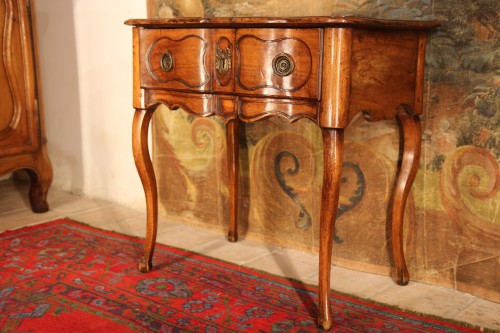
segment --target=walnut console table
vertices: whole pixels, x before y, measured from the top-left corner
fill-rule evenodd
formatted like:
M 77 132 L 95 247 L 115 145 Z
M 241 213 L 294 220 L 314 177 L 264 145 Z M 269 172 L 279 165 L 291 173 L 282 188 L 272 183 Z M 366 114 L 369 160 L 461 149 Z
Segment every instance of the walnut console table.
M 157 106 L 164 103 L 171 109 L 180 108 L 196 116 L 219 116 L 226 124 L 226 128 L 230 197 L 229 241 L 237 241 L 238 141 L 239 121 L 252 122 L 272 116 L 282 116 L 292 122 L 305 117 L 316 123 L 322 130 L 324 149 L 324 175 L 321 206 L 319 267 L 319 325 L 327 330 L 333 325 L 329 298 L 332 239 L 338 201 L 343 153 L 344 130 L 356 114 L 361 112 L 366 119 L 372 121 L 398 117 L 403 132 L 404 152 L 394 191 L 392 209 L 392 246 L 398 284 L 408 284 L 409 276 L 404 257 L 402 238 L 402 224 L 406 200 L 417 171 L 421 142 L 421 130 L 419 118 L 422 108 L 425 45 L 427 31 L 439 24 L 434 22 L 387 21 L 348 17 L 304 17 L 300 18 L 193 18 L 146 20 L 128 20 L 126 24 L 133 26 L 134 79 L 133 104 L 135 111 L 132 134 L 134 159 L 145 191 L 147 210 L 147 226 L 144 255 L 139 265 L 141 272 L 151 271 L 157 228 L 157 188 L 154 171 L 149 155 L 147 136 L 150 121 Z

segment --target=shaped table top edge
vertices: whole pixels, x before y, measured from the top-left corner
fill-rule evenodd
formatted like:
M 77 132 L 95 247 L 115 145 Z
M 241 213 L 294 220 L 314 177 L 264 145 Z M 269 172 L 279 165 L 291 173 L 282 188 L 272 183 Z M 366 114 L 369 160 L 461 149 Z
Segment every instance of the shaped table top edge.
M 346 16 L 333 17 L 327 16 L 312 16 L 310 17 L 225 17 L 205 18 L 201 17 L 154 19 L 130 19 L 124 22 L 127 25 L 151 29 L 174 28 L 250 28 L 254 27 L 259 28 L 318 28 L 339 27 L 383 29 L 426 30 L 438 27 L 442 24 L 436 21 L 400 20 L 392 20 L 368 18 L 364 17 Z

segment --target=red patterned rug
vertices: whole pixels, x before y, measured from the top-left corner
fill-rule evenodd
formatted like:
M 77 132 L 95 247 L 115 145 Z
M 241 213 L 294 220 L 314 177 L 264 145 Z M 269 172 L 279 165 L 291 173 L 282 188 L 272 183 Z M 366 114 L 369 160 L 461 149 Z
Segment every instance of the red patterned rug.
M 111 332 L 206 332 L 322 332 L 315 324 L 317 308 L 316 288 L 174 248 L 158 245 L 155 254 L 156 268 L 148 274 L 139 273 L 137 263 L 142 251 L 142 241 L 136 238 L 97 229 L 65 219 L 0 233 L 0 332 Z M 480 332 L 475 330 L 441 320 L 419 316 L 332 292 L 331 300 L 334 310 L 334 332 Z

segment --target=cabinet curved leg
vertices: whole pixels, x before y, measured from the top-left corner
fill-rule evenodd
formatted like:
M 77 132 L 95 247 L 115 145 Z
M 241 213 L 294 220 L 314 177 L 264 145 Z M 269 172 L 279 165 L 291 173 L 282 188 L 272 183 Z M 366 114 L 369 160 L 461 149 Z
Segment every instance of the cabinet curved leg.
M 226 124 L 227 161 L 229 177 L 229 196 L 230 216 L 228 236 L 228 240 L 235 243 L 238 239 L 237 219 L 238 215 L 238 202 L 237 198 L 238 194 L 238 180 L 239 158 L 239 120 L 235 119 Z
M 33 212 L 38 213 L 48 212 L 49 208 L 47 201 L 47 194 L 52 181 L 53 175 L 52 165 L 49 160 L 45 144 L 43 144 L 34 161 L 33 169 L 27 169 L 31 183 L 29 193 L 29 200 Z
M 419 116 L 414 114 L 410 107 L 406 106 L 401 106 L 398 110 L 397 116 L 400 122 L 400 127 L 403 133 L 403 156 L 393 195 L 392 218 L 392 244 L 394 260 L 396 272 L 396 282 L 401 285 L 406 285 L 409 281 L 409 275 L 404 255 L 403 242 L 403 231 L 404 211 L 409 193 L 417 172 L 420 158 L 421 144 L 421 126 Z
M 146 234 L 144 248 L 144 254 L 139 263 L 139 270 L 142 272 L 149 272 L 152 268 L 152 259 L 156 240 L 158 211 L 157 189 L 155 176 L 153 167 L 149 153 L 148 142 L 148 130 L 151 119 L 154 113 L 154 109 L 150 110 L 136 110 L 133 118 L 132 139 L 132 144 L 134 159 L 144 190 L 146 199 L 147 221 Z
M 321 206 L 320 229 L 319 268 L 319 312 L 318 323 L 323 329 L 327 330 L 331 328 L 332 324 L 332 318 L 331 305 L 329 300 L 330 288 L 330 279 L 332 247 L 333 234 L 339 197 L 340 183 L 341 177 L 343 156 L 344 134 L 343 129 L 322 129 L 324 152 L 324 173 Z

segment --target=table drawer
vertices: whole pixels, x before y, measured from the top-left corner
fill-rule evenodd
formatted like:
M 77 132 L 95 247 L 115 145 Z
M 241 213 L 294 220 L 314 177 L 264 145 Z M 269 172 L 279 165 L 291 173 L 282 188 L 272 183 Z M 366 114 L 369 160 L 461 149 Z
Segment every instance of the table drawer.
M 210 44 L 209 31 L 205 29 L 141 29 L 140 34 L 141 82 L 143 88 L 164 88 L 182 90 L 207 91 L 211 89 L 210 60 Z
M 237 29 L 235 36 L 233 31 L 222 29 L 210 32 L 206 29 L 140 29 L 140 63 L 141 87 L 146 88 L 160 88 L 193 91 L 207 91 L 233 92 L 254 95 L 260 95 L 295 98 L 319 99 L 319 72 L 321 36 L 320 29 Z M 235 55 L 231 55 L 233 42 L 235 46 Z M 233 74 L 236 84 L 232 84 Z
M 236 33 L 236 55 L 235 92 L 240 93 L 273 96 L 319 99 L 319 91 L 318 70 L 320 61 L 321 29 L 239 29 Z

